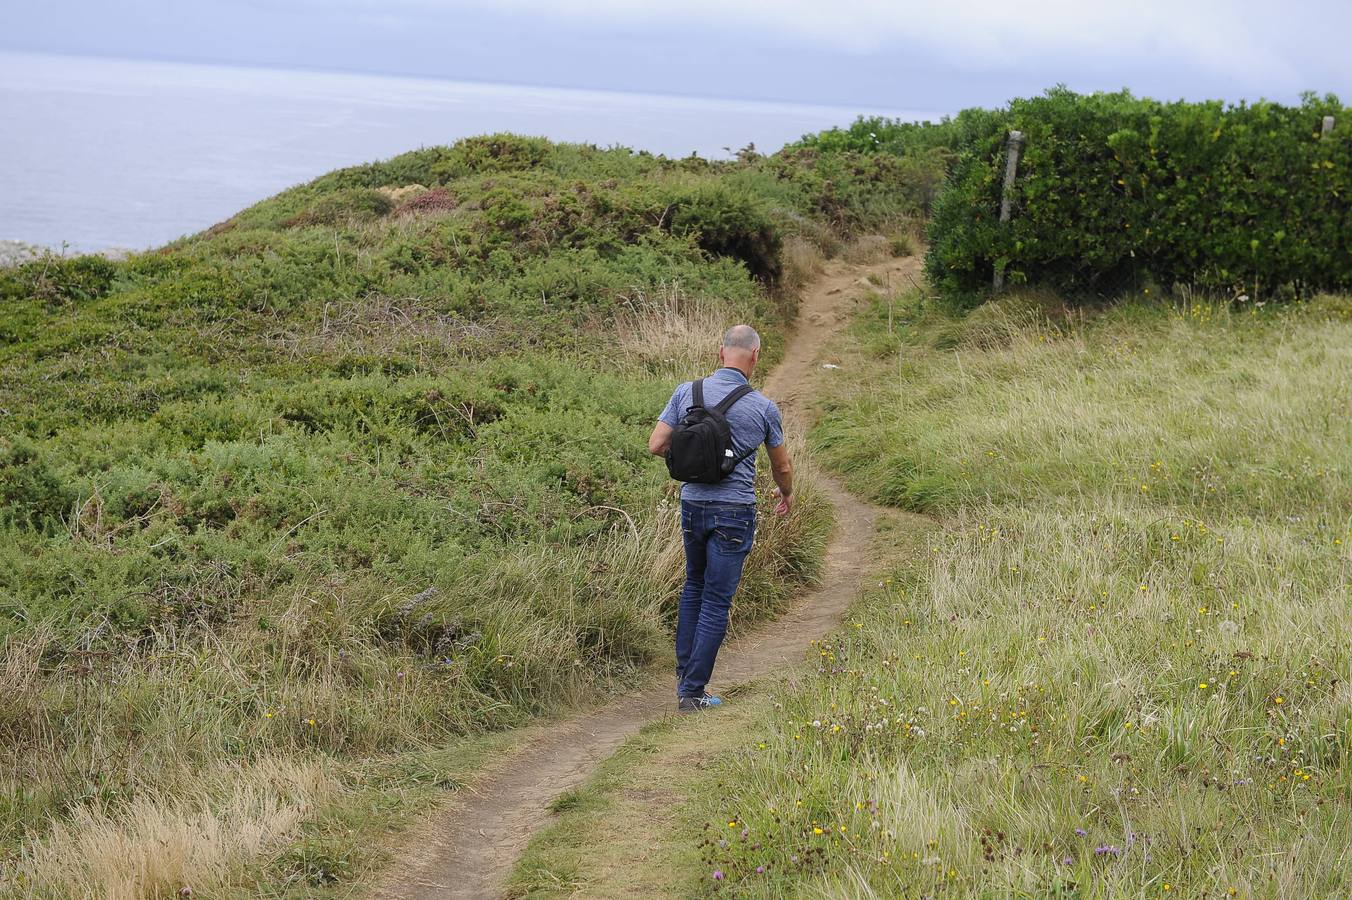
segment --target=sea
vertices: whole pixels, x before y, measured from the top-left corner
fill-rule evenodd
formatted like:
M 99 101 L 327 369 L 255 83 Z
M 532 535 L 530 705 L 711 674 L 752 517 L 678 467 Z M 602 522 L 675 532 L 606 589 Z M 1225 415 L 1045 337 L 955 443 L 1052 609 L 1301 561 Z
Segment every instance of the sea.
M 937 112 L 570 89 L 391 76 L 0 52 L 0 238 L 75 252 L 149 248 L 201 230 L 255 202 L 335 168 L 385 158 L 419 147 L 450 143 L 465 136 L 503 131 L 606 146 L 621 145 L 668 155 L 722 158 L 749 144 L 769 152 L 807 133 L 852 122 L 858 115 L 882 115 L 909 120 L 938 119 Z

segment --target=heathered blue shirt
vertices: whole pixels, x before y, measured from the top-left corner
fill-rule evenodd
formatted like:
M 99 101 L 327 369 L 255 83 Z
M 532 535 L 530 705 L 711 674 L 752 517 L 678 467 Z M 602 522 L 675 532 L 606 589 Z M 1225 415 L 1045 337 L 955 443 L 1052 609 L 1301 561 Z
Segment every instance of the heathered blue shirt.
M 755 504 L 754 480 L 757 454 L 751 451 L 763 442 L 770 449 L 784 444 L 781 414 L 774 402 L 756 390 L 736 402 L 727 415 L 732 434 L 735 455 L 749 454 L 718 484 L 683 484 L 681 494 L 684 500 L 710 501 Z M 712 407 L 738 386 L 749 383 L 744 373 L 734 368 L 724 366 L 704 379 L 704 400 L 706 407 Z M 692 382 L 685 382 L 678 386 L 660 417 L 661 421 L 672 427 L 676 427 L 692 403 Z

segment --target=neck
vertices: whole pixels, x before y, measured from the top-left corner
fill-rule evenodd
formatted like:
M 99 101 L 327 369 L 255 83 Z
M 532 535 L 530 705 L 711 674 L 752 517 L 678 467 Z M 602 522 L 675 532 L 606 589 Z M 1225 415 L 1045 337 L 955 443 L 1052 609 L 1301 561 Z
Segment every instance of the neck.
M 723 368 L 729 368 L 740 372 L 749 380 L 752 373 L 750 369 L 745 367 L 729 363 L 724 363 Z

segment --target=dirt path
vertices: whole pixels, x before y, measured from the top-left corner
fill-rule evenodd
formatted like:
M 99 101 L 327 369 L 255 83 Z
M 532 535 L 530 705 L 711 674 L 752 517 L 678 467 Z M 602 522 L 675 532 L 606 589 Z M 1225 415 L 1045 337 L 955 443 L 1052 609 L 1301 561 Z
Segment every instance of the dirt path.
M 665 678 L 661 684 L 620 698 L 598 710 L 561 722 L 501 761 L 419 831 L 415 845 L 373 895 L 384 900 L 430 900 L 434 898 L 486 898 L 502 896 L 505 880 L 533 833 L 547 821 L 550 801 L 582 783 L 595 766 L 645 724 L 674 711 L 673 688 Z M 832 630 L 857 593 L 873 531 L 874 509 L 850 496 L 834 478 L 822 477 L 821 487 L 836 509 L 837 527 L 827 549 L 822 587 L 804 596 L 786 615 L 729 644 L 719 655 L 715 680 L 724 687 L 764 675 L 782 665 L 799 661 L 809 642 Z M 789 429 L 803 426 L 804 404 L 818 360 L 828 361 L 831 338 L 839 332 L 869 274 L 896 284 L 919 269 L 919 260 L 905 259 L 855 266 L 834 262 L 803 292 L 797 328 L 779 365 L 764 382 L 763 391 L 782 406 Z

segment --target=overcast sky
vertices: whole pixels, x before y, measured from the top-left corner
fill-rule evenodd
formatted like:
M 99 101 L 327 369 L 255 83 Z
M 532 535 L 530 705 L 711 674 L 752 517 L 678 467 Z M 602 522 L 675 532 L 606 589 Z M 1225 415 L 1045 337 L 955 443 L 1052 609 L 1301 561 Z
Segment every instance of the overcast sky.
M 520 83 L 898 108 L 955 110 L 970 105 L 996 105 L 1061 82 L 1081 91 L 1128 88 L 1155 97 L 1295 100 L 1303 90 L 1330 91 L 1352 101 L 1352 57 L 1345 44 L 1352 27 L 1352 3 L 1345 0 L 1130 0 L 680 0 L 143 0 L 47 0 L 10 5 L 3 18 L 0 47 L 20 50 L 332 69 Z

